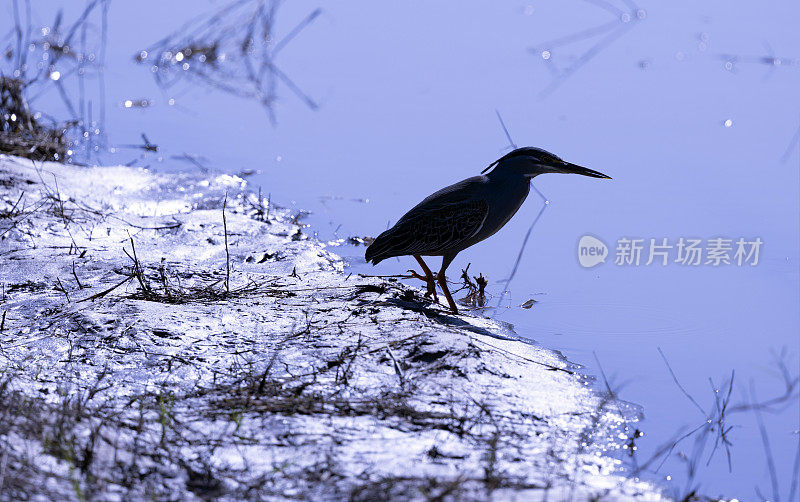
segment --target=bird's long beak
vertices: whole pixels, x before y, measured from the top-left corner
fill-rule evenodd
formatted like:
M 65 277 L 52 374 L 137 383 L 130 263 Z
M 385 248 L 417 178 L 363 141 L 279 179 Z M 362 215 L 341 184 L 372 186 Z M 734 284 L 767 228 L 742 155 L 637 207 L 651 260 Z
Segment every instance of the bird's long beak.
M 590 177 L 606 179 L 612 179 L 612 178 L 602 173 L 574 164 L 567 162 L 563 164 L 555 165 L 551 166 L 559 173 L 576 174 L 582 175 Z

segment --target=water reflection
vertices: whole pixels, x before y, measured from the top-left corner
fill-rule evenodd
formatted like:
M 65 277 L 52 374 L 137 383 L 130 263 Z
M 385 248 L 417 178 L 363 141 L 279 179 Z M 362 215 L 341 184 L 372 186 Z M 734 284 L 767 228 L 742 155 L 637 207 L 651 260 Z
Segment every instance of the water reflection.
M 276 24 L 281 2 L 275 0 L 237 0 L 211 12 L 201 15 L 185 24 L 181 28 L 145 49 L 139 50 L 135 58 L 138 63 L 148 65 L 158 86 L 166 91 L 181 81 L 188 79 L 226 93 L 254 100 L 263 105 L 274 125 L 276 120 L 274 105 L 278 98 L 277 87 L 279 81 L 311 109 L 317 109 L 317 102 L 306 93 L 278 66 L 277 59 L 282 50 L 323 12 L 317 7 L 280 39 L 276 37 Z

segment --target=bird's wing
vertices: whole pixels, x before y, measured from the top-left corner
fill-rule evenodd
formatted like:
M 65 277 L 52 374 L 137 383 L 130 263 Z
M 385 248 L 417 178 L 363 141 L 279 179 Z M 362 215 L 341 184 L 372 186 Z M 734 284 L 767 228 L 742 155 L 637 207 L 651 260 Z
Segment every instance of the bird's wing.
M 477 233 L 483 225 L 488 214 L 488 204 L 485 199 L 466 196 L 461 197 L 451 193 L 419 205 L 407 213 L 391 231 L 390 246 L 392 254 L 436 254 L 449 249 L 456 249 Z

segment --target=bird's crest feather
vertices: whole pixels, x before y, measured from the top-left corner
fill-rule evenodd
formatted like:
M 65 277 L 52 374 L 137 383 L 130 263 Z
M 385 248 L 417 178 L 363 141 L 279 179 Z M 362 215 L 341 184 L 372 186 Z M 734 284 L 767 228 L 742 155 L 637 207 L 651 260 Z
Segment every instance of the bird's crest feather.
M 501 162 L 516 157 L 529 156 L 533 156 L 549 160 L 560 161 L 560 158 L 540 148 L 534 147 L 520 147 L 511 151 L 492 163 L 483 170 L 480 174 L 484 174 Z

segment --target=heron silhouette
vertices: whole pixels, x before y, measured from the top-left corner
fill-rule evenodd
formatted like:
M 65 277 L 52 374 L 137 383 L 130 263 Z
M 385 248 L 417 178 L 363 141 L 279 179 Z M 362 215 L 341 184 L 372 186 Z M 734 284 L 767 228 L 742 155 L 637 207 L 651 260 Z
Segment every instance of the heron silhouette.
M 427 295 L 437 300 L 435 283 L 438 282 L 453 313 L 458 313 L 458 309 L 448 289 L 445 272 L 447 268 L 459 252 L 495 234 L 514 216 L 529 194 L 531 178 L 546 173 L 578 174 L 595 178 L 612 179 L 605 174 L 567 162 L 555 155 L 537 147 L 523 147 L 515 149 L 489 165 L 479 176 L 471 177 L 433 193 L 401 217 L 393 227 L 380 234 L 366 250 L 365 259 L 375 265 L 388 258 L 409 255 L 415 258 L 424 272 L 424 276 L 412 271 L 412 276 L 425 280 L 427 284 Z M 422 256 L 442 256 L 442 263 L 439 272 L 434 275 L 423 259 Z

